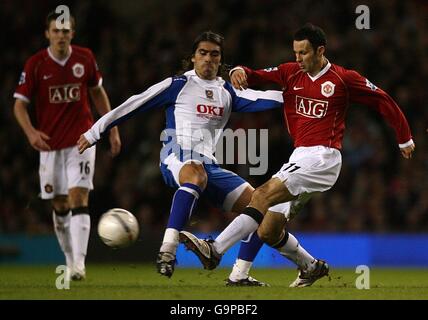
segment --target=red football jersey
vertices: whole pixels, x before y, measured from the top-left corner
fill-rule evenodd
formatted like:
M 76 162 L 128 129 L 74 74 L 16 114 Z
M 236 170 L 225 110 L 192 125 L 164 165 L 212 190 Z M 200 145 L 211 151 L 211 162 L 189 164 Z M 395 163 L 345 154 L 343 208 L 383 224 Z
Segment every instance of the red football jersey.
M 93 54 L 90 49 L 72 45 L 70 57 L 63 61 L 57 60 L 51 53 L 49 48 L 40 51 L 27 60 L 18 85 L 14 94 L 14 98 L 34 103 L 36 114 L 36 123 L 34 127 L 52 137 L 47 142 L 52 150 L 56 150 L 76 145 L 78 138 L 93 125 L 93 121 L 88 94 L 88 87 L 101 86 L 102 79 Z
M 268 83 L 276 83 L 282 86 L 284 102 L 284 115 L 288 130 L 294 141 L 294 147 L 321 145 L 341 149 L 345 126 L 345 120 L 346 112 L 349 102 L 364 104 L 377 110 L 395 130 L 397 140 L 399 144 L 404 144 L 412 139 L 408 123 L 401 110 L 389 95 L 355 71 L 346 69 L 340 66 L 328 63 L 314 78 L 301 70 L 297 63 L 285 63 L 276 67 L 257 71 L 244 67 L 248 77 L 248 82 L 250 86 Z

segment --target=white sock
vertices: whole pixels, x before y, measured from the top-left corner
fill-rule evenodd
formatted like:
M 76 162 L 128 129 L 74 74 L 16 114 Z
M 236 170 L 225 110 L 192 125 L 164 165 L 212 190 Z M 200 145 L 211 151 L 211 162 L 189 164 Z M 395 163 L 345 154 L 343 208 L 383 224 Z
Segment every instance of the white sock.
M 220 254 L 222 254 L 228 250 L 232 245 L 248 236 L 252 232 L 256 231 L 259 225 L 253 218 L 246 214 L 241 214 L 233 220 L 223 231 L 215 240 L 214 245 L 215 250 Z
M 90 230 L 90 218 L 89 214 L 79 214 L 71 216 L 71 232 L 73 244 L 73 249 L 74 266 L 79 270 L 85 271 L 85 260 L 89 238 Z
M 171 253 L 175 255 L 179 242 L 179 231 L 175 229 L 171 228 L 167 228 L 164 235 L 163 242 L 160 249 L 160 252 L 167 252 Z
M 72 239 L 70 229 L 70 224 L 71 212 L 63 216 L 55 214 L 55 211 L 53 211 L 53 218 L 54 230 L 58 240 L 60 246 L 65 256 L 66 262 L 67 267 L 71 268 L 73 265 L 73 252 Z
M 295 263 L 300 269 L 307 271 L 312 271 L 315 267 L 316 263 L 316 259 L 312 256 L 301 246 L 296 238 L 290 233 L 288 233 L 288 239 L 283 247 L 277 249 L 280 253 L 280 254 L 284 256 Z
M 234 265 L 231 273 L 229 277 L 230 280 L 235 281 L 248 278 L 249 274 L 249 271 L 252 265 L 252 261 L 246 261 L 241 259 L 237 259 Z

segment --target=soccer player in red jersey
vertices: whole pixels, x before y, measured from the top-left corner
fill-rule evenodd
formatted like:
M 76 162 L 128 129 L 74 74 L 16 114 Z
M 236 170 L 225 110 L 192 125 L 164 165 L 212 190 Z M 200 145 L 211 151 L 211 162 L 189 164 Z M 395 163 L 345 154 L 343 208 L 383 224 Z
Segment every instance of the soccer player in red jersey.
M 394 130 L 401 154 L 406 159 L 410 159 L 415 148 L 408 122 L 398 106 L 388 94 L 355 71 L 330 63 L 325 56 L 326 40 L 324 32 L 318 27 L 308 23 L 295 33 L 293 45 L 296 62 L 285 63 L 274 68 L 255 70 L 245 67 L 237 67 L 231 70 L 231 83 L 236 89 L 273 82 L 283 87 L 284 108 L 283 112 L 287 128 L 294 142 L 295 149 L 287 163 L 268 181 L 254 191 L 250 204 L 213 242 L 199 239 L 187 232 L 180 233 L 180 239 L 191 250 L 197 254 L 203 265 L 212 267 L 220 262 L 221 255 L 237 241 L 258 229 L 258 236 L 265 242 L 296 263 L 300 268 L 299 277 L 289 286 L 296 287 L 309 286 L 318 279 L 328 274 L 328 266 L 324 261 L 315 259 L 307 254 L 298 254 L 301 249 L 296 238 L 285 230 L 287 221 L 294 217 L 314 193 L 327 191 L 334 185 L 339 175 L 342 163 L 340 150 L 344 133 L 346 111 L 350 102 L 368 105 L 378 111 Z M 266 213 L 269 207 L 275 213 L 275 205 L 289 203 L 288 213 L 284 215 L 270 212 Z
M 70 15 L 70 20 L 61 23 L 59 14 L 52 12 L 47 15 L 45 35 L 49 42 L 49 47 L 38 52 L 27 60 L 14 95 L 15 100 L 14 113 L 17 120 L 32 147 L 40 152 L 40 163 L 39 172 L 42 199 L 52 199 L 54 228 L 61 248 L 65 255 L 67 267 L 69 267 L 71 279 L 78 280 L 85 278 L 85 260 L 90 230 L 90 218 L 88 208 L 89 190 L 93 189 L 93 178 L 95 162 L 95 149 L 80 155 L 75 144 L 80 135 L 92 126 L 93 120 L 90 107 L 89 95 L 100 116 L 111 110 L 108 97 L 102 85 L 102 78 L 91 49 L 70 45 L 74 35 L 75 19 Z M 120 152 L 121 144 L 118 129 L 114 127 L 110 132 L 111 153 L 114 157 Z M 35 126 L 31 121 L 27 107 L 31 103 L 35 109 Z

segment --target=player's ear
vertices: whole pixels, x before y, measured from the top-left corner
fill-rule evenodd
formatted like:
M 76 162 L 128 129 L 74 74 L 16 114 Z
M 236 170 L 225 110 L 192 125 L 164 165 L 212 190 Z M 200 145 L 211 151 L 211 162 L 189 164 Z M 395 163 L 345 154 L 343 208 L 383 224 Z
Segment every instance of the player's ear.
M 196 62 L 195 61 L 194 55 L 192 55 L 191 60 L 192 63 Z
M 324 56 L 325 50 L 325 46 L 319 46 L 317 49 L 318 53 L 317 51 L 318 55 L 322 56 L 323 54 Z
M 45 38 L 49 40 L 49 32 L 46 28 L 45 33 Z

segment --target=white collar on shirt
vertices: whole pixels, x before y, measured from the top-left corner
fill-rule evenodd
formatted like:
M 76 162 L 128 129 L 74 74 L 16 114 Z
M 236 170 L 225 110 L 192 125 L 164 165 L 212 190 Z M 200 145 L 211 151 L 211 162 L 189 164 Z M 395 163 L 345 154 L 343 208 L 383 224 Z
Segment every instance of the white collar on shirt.
M 55 58 L 49 46 L 47 49 L 48 53 L 48 54 L 52 60 L 53 60 L 57 63 L 62 66 L 66 66 L 65 65 L 70 57 L 72 53 L 72 48 L 70 45 L 69 50 L 69 55 L 65 58 L 61 60 Z
M 328 59 L 326 59 L 327 61 L 327 65 L 315 76 L 314 77 L 308 74 L 309 78 L 314 82 L 322 76 L 330 69 L 331 65 L 331 64 Z
M 222 85 L 224 84 L 224 80 L 220 77 L 216 77 L 215 79 L 211 80 L 206 80 L 199 77 L 196 73 L 194 69 L 192 70 L 190 70 L 184 73 L 185 76 L 191 77 L 197 82 L 202 84 L 215 85 L 219 84 Z

